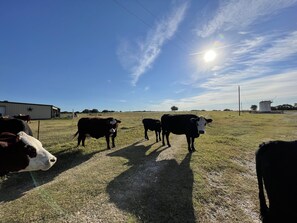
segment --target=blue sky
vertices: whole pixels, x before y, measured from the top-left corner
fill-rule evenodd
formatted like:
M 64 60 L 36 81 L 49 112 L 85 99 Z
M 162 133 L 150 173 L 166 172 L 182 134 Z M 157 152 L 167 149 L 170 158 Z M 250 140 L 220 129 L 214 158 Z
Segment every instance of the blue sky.
M 240 84 L 242 108 L 247 109 L 263 100 L 273 100 L 272 106 L 286 103 L 293 104 L 297 102 L 297 0 L 226 0 L 222 1 L 194 0 L 190 1 L 168 0 L 50 0 L 2 1 L 0 3 L 0 75 L 1 79 L 0 100 L 19 102 L 50 104 L 60 107 L 62 111 L 80 111 L 87 109 L 126 111 L 143 110 L 168 111 L 174 105 L 181 110 L 204 109 L 208 110 L 219 109 L 238 109 L 238 100 L 237 89 Z M 213 53 L 213 61 L 205 56 L 210 49 Z

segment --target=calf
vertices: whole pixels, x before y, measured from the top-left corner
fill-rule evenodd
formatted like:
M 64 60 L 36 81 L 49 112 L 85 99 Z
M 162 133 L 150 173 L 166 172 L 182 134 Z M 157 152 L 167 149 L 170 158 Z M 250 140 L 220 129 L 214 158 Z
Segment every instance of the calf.
M 110 137 L 109 139 L 110 135 L 112 139 L 112 147 L 115 147 L 115 143 L 114 140 L 117 135 L 117 131 L 118 123 L 121 123 L 121 121 L 113 118 L 81 118 L 78 122 L 78 129 L 74 136 L 78 135 L 78 142 L 77 146 L 79 146 L 81 142 L 84 147 L 85 145 L 85 140 L 88 135 L 92 137 L 97 139 L 105 136 L 107 145 L 107 148 L 110 149 Z
M 264 223 L 277 222 L 297 222 L 297 154 L 297 141 L 272 141 L 270 142 L 261 144 L 256 153 L 256 170 L 259 190 L 260 212 L 260 217 Z M 265 187 L 269 203 L 269 208 L 267 207 L 264 192 L 264 185 Z
M 43 148 L 41 142 L 33 137 L 28 135 L 24 132 L 20 132 L 16 135 L 12 133 L 5 132 L 0 134 L 0 176 L 6 175 L 10 172 L 20 172 L 42 170 L 47 170 L 53 166 L 58 159 Z
M 4 132 L 8 132 L 16 134 L 22 131 L 28 134 L 28 135 L 33 136 L 32 131 L 28 124 L 24 121 L 19 119 L 11 118 L 0 118 L 0 133 Z
M 204 134 L 205 132 L 205 128 L 206 124 L 211 123 L 213 119 L 207 119 L 203 117 L 199 117 L 195 115 L 189 114 L 181 114 L 173 115 L 165 114 L 161 117 L 162 133 L 162 139 L 163 145 L 165 145 L 164 138 L 166 134 L 167 144 L 170 148 L 169 135 L 171 133 L 181 135 L 181 134 L 185 134 L 187 139 L 188 147 L 189 152 L 195 152 L 194 143 L 195 138 L 199 137 L 200 134 Z
M 157 143 L 159 139 L 161 142 L 161 124 L 160 120 L 148 118 L 146 118 L 142 120 L 142 122 L 144 126 L 144 131 L 145 139 L 149 140 L 149 138 L 147 134 L 147 132 L 148 130 L 155 131 L 156 139 L 156 141 Z

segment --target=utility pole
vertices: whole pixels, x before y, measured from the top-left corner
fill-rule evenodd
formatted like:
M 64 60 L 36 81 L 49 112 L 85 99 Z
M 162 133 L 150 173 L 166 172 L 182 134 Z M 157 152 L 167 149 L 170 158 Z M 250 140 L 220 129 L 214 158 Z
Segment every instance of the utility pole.
M 239 112 L 239 117 L 240 115 L 240 84 L 238 87 L 238 98 Z

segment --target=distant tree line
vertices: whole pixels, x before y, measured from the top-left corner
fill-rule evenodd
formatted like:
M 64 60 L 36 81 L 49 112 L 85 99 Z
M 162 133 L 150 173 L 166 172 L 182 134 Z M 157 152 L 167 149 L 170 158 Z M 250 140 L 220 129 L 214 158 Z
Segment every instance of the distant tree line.
M 84 113 L 99 113 L 101 112 L 97 109 L 85 109 L 81 112 Z M 103 113 L 115 112 L 116 111 L 110 110 L 105 109 L 105 110 L 100 111 Z
M 297 107 L 295 107 L 289 104 L 282 104 L 284 105 L 272 106 L 271 105 L 271 109 L 274 110 L 297 110 Z
M 282 104 L 284 105 L 272 106 L 271 105 L 271 110 L 276 110 L 274 111 L 279 110 L 297 110 L 297 107 L 293 106 L 289 104 Z M 257 109 L 257 105 L 251 105 L 251 110 L 256 111 Z
M 76 111 L 73 113 L 87 113 L 85 114 L 92 113 L 99 113 L 101 112 L 97 109 L 84 109 L 84 110 L 80 112 L 81 111 Z M 116 111 L 110 110 L 104 109 L 106 110 L 102 110 L 101 113 L 107 113 L 114 112 Z M 71 113 L 73 112 L 65 111 L 60 112 L 63 113 Z

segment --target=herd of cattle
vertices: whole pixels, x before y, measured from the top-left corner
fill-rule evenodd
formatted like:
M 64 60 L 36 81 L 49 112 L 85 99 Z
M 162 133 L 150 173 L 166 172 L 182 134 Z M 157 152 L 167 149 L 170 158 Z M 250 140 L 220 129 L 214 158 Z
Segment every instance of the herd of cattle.
M 273 141 L 261 144 L 256 152 L 256 170 L 259 190 L 260 212 L 261 218 L 264 223 L 275 222 L 295 222 L 297 218 L 297 141 Z M 7 118 L 0 118 L 0 177 L 12 172 L 20 172 L 42 170 L 47 170 L 53 166 L 57 161 L 56 157 L 43 148 L 42 144 L 38 139 L 34 138 L 31 130 L 27 122 L 17 118 L 5 119 Z M 162 135 L 162 142 L 165 146 L 165 136 L 168 147 L 170 147 L 169 136 L 170 133 L 181 135 L 186 135 L 188 146 L 188 150 L 190 153 L 195 151 L 194 144 L 194 139 L 205 133 L 205 126 L 213 121 L 204 117 L 190 114 L 180 114 L 172 115 L 166 114 L 161 117 L 161 120 L 148 118 L 142 120 L 144 128 L 144 137 L 149 141 L 148 130 L 155 131 L 156 138 L 156 142 L 161 141 L 161 133 Z M 110 136 L 112 140 L 112 147 L 115 147 L 115 138 L 117 134 L 118 125 L 122 121 L 112 118 L 81 118 L 77 125 L 78 129 L 74 136 L 78 136 L 78 140 L 77 147 L 81 144 L 85 147 L 85 140 L 87 136 L 95 138 L 105 137 L 108 149 L 110 149 Z M 266 203 L 264 190 L 264 186 L 269 202 L 269 209 Z

